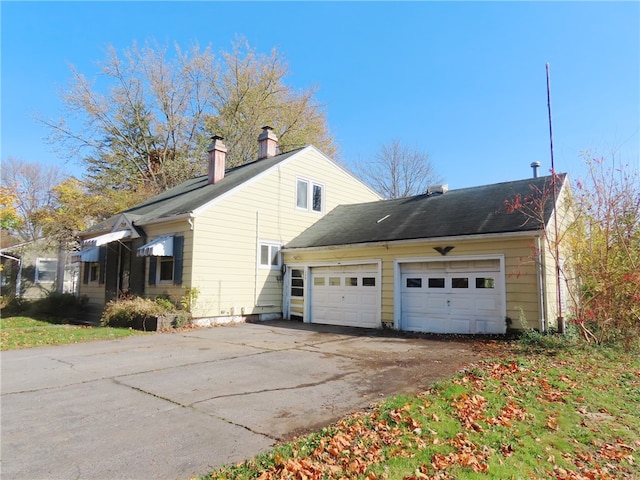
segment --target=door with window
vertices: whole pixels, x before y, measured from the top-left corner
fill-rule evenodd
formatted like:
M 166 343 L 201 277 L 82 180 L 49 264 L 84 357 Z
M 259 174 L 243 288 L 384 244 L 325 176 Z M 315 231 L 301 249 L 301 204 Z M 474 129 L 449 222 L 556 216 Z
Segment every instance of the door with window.
M 505 308 L 503 304 L 503 280 L 498 260 L 480 260 L 476 261 L 424 262 L 409 263 L 401 265 L 401 329 L 405 330 L 434 333 L 505 333 Z

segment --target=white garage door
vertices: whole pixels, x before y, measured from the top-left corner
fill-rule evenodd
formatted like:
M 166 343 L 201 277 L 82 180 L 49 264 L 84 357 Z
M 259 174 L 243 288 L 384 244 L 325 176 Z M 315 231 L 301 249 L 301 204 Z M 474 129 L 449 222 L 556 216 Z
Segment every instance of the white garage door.
M 401 265 L 401 330 L 437 333 L 505 333 L 506 329 L 503 296 L 504 283 L 500 270 L 499 260 L 480 260 L 476 261 L 464 261 L 409 263 Z
M 347 266 L 315 267 L 311 269 L 311 322 L 325 324 L 375 328 L 381 328 L 380 311 L 380 286 L 378 268 L 374 263 L 370 265 L 355 265 Z

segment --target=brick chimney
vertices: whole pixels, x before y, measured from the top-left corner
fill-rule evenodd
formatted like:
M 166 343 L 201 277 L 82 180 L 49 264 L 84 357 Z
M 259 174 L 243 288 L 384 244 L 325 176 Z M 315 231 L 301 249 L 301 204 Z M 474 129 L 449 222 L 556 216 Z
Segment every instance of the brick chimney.
M 224 178 L 225 172 L 226 157 L 227 149 L 223 142 L 222 143 L 223 138 L 219 136 L 215 135 L 211 137 L 212 142 L 208 147 L 209 156 L 208 177 L 208 184 L 215 184 Z
M 259 149 L 258 160 L 259 160 L 275 156 L 277 153 L 277 136 L 273 132 L 273 128 L 269 126 L 264 126 L 261 133 L 258 138 Z

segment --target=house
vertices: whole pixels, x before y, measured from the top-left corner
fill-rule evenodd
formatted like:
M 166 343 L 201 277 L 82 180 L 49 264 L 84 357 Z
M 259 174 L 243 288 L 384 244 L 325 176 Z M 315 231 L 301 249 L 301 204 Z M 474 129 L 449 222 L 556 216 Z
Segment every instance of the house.
M 309 322 L 375 328 L 387 327 L 410 331 L 441 333 L 505 333 L 508 323 L 514 328 L 533 328 L 544 331 L 553 326 L 566 299 L 566 286 L 556 276 L 556 253 L 555 226 L 561 225 L 569 192 L 566 175 L 538 177 L 536 172 L 535 178 L 450 191 L 446 186 L 431 188 L 425 194 L 407 198 L 338 206 L 288 243 L 283 250 L 286 267 L 284 302 L 284 317 Z
M 282 247 L 339 205 L 380 200 L 379 195 L 313 146 L 309 146 L 284 153 L 277 153 L 277 138 L 270 127 L 265 127 L 258 138 L 260 156 L 256 161 L 229 169 L 225 168 L 226 148 L 221 137 L 213 137 L 209 150 L 209 174 L 185 182 L 88 229 L 82 235 L 80 295 L 88 297 L 89 304 L 100 309 L 109 301 L 122 295 L 136 294 L 152 298 L 166 294 L 176 302 L 186 294 L 198 292 L 191 314 L 202 324 L 235 320 L 281 318 L 283 310 L 283 265 L 280 251 Z
M 0 248 L 0 283 L 3 297 L 16 296 L 28 300 L 43 298 L 53 291 L 64 293 L 75 293 L 78 280 L 78 264 L 74 262 L 68 252 L 55 246 L 55 242 L 42 238 L 37 240 L 25 242 Z

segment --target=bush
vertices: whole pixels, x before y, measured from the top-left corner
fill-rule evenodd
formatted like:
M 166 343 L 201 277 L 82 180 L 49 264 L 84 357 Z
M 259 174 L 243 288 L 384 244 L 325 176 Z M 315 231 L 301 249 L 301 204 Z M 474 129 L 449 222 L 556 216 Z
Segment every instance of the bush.
M 534 351 L 538 353 L 546 352 L 551 353 L 556 351 L 569 350 L 583 345 L 577 333 L 575 326 L 567 326 L 565 334 L 560 334 L 551 328 L 548 332 L 542 333 L 533 329 L 527 329 L 523 330 L 519 333 L 518 340 L 519 345 L 526 351 Z
M 155 330 L 155 324 L 151 324 L 157 317 L 175 311 L 175 306 L 172 310 L 167 310 L 166 305 L 161 305 L 156 301 L 140 297 L 133 297 L 123 300 L 112 300 L 106 305 L 101 318 L 101 325 L 106 326 L 132 328 L 145 330 Z
M 66 293 L 51 292 L 45 297 L 32 302 L 28 311 L 34 315 L 44 315 L 61 318 L 73 317 L 82 311 L 86 306 L 88 301 L 87 297 L 78 298 L 74 294 Z
M 22 315 L 26 313 L 30 306 L 29 302 L 19 297 L 11 296 L 12 297 L 3 298 L 2 311 L 2 315 L 5 317 Z
M 189 313 L 183 310 L 178 310 L 176 306 L 167 295 L 157 296 L 154 300 L 140 297 L 132 297 L 113 300 L 106 305 L 100 320 L 101 325 L 122 328 L 130 328 L 151 331 L 173 327 L 182 327 L 188 325 L 191 319 Z M 165 317 L 169 317 L 160 321 L 157 317 Z
M 78 298 L 74 294 L 66 293 L 50 292 L 46 297 L 34 300 L 27 300 L 22 298 L 14 297 L 10 298 L 2 308 L 2 314 L 6 316 L 27 315 L 39 317 L 53 317 L 62 319 L 71 318 L 84 311 L 88 301 L 87 297 Z

